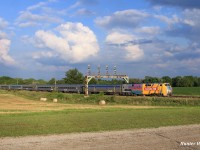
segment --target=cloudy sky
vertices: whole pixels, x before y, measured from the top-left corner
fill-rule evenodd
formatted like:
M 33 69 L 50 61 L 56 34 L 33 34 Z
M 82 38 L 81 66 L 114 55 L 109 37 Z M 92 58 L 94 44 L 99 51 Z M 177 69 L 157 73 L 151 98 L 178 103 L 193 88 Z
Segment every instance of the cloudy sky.
M 0 6 L 0 76 L 5 76 L 27 78 L 45 79 L 47 80 L 53 77 L 60 79 L 64 77 L 65 73 L 68 69 L 77 68 L 85 75 L 87 71 L 87 65 L 91 64 L 91 72 L 97 73 L 97 66 L 100 65 L 102 74 L 106 72 L 105 66 L 108 65 L 110 75 L 113 71 L 113 67 L 117 65 L 117 74 L 125 74 L 135 78 L 143 78 L 146 76 L 152 76 L 161 77 L 167 75 L 172 77 L 180 75 L 189 75 L 200 76 L 200 1 L 196 0 L 139 0 L 135 1 L 127 0 L 34 0 L 2 0 Z

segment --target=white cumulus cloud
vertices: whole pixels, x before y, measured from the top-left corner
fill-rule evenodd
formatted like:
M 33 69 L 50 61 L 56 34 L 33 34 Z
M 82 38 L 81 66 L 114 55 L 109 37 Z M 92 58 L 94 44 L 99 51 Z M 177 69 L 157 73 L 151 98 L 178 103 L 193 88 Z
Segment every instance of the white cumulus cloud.
M 122 47 L 125 52 L 125 57 L 124 55 L 125 60 L 130 61 L 135 61 L 139 60 L 144 56 L 144 52 L 143 51 L 139 46 L 140 45 L 134 45 L 130 43 L 133 41 L 138 39 L 132 35 L 118 32 L 113 32 L 109 34 L 106 38 L 106 42 L 110 44 L 120 45 L 124 45 Z
M 106 42 L 114 44 L 120 44 L 125 43 L 132 40 L 133 38 L 133 36 L 128 34 L 124 34 L 117 32 L 113 32 L 106 37 Z
M 16 25 L 20 27 L 25 27 L 38 26 L 42 26 L 56 23 L 55 24 L 63 22 L 63 19 L 59 16 L 62 15 L 63 15 L 63 11 L 65 12 L 65 10 L 60 10 L 59 11 L 50 7 L 49 5 L 55 2 L 58 2 L 55 0 L 49 0 L 45 2 L 40 2 L 35 4 L 28 7 L 24 10 L 19 12 L 19 16 L 17 18 L 15 22 L 15 26 Z M 41 13 L 38 13 L 39 12 Z
M 56 33 L 55 33 L 51 31 L 46 31 L 40 30 L 35 33 L 36 42 L 36 46 L 42 48 L 47 48 L 51 50 L 55 55 L 60 57 L 63 60 L 67 62 L 72 63 L 82 62 L 86 60 L 87 58 L 96 56 L 99 50 L 99 46 L 95 35 L 92 30 L 85 26 L 81 23 L 76 23 L 68 22 L 64 24 L 62 24 L 55 29 Z M 43 54 L 39 56 L 43 57 Z M 39 57 L 37 53 L 37 58 Z
M 200 9 L 194 9 L 190 10 L 192 9 L 187 9 L 183 11 L 184 18 L 183 21 L 184 23 L 189 25 L 193 27 L 199 27 L 200 23 L 199 17 L 200 15 Z
M 126 60 L 131 61 L 136 61 L 140 59 L 144 56 L 144 53 L 142 49 L 139 49 L 141 48 L 137 45 L 129 45 L 125 47 L 126 52 L 127 52 L 125 56 Z
M 3 29 L 8 26 L 8 22 L 4 20 L 4 19 L 0 17 L 0 29 Z
M 16 25 L 18 25 L 20 27 L 24 27 L 35 26 L 47 23 L 59 23 L 63 21 L 62 19 L 58 17 L 51 14 L 35 14 L 31 12 L 27 11 L 22 11 L 21 13 L 20 11 L 20 16 L 18 17 L 16 21 Z
M 15 64 L 15 60 L 10 56 L 9 56 L 8 52 L 10 47 L 10 40 L 6 39 L 0 39 L 0 61 L 2 64 L 9 65 L 14 65 Z
M 166 23 L 170 26 L 172 25 L 180 22 L 180 18 L 176 15 L 173 15 L 171 18 L 163 15 L 154 15 L 154 17 Z
M 100 17 L 95 20 L 95 23 L 100 26 L 103 27 L 110 29 L 108 28 L 133 28 L 139 25 L 143 20 L 149 16 L 146 12 L 141 11 L 133 9 L 128 9 L 130 10 L 117 11 L 111 15 L 110 16 Z
M 156 26 L 154 27 L 143 26 L 145 27 L 141 27 L 137 29 L 136 28 L 136 32 L 137 32 L 150 35 L 157 35 L 160 31 L 160 27 Z

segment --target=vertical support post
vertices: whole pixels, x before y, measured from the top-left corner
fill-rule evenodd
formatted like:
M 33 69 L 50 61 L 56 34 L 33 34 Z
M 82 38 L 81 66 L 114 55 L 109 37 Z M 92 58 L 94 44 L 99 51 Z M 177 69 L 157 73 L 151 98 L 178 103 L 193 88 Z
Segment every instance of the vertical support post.
M 88 96 L 88 76 L 85 76 L 85 96 Z
M 57 91 L 57 82 L 55 77 L 54 80 L 55 78 L 54 83 L 54 91 Z
M 108 70 L 108 65 L 106 65 L 106 75 L 108 76 L 109 75 Z
M 116 66 L 114 66 L 114 75 L 116 75 Z
M 93 77 L 94 79 L 94 76 L 87 76 L 86 74 L 85 79 L 85 96 L 88 96 L 89 95 L 88 90 L 88 84 Z
M 91 75 L 91 68 L 89 64 L 88 67 L 88 75 Z
M 99 78 L 101 73 L 100 72 L 100 65 L 98 65 L 98 74 Z

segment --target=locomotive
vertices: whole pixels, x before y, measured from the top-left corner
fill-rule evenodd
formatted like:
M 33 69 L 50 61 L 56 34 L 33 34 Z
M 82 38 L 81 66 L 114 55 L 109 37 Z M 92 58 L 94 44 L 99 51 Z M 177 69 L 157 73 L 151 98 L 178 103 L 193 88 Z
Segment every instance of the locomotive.
M 128 84 L 122 85 L 122 95 L 150 95 L 167 96 L 172 96 L 172 88 L 170 84 L 168 83 L 144 83 L 140 84 Z
M 171 96 L 172 94 L 172 88 L 170 84 L 168 83 L 143 83 L 139 84 L 131 84 L 111 85 L 88 85 L 88 90 L 90 94 L 101 93 L 110 94 L 129 95 L 150 95 L 167 96 Z M 86 87 L 82 84 L 58 84 L 56 85 L 0 85 L 0 89 L 9 90 L 19 90 L 38 91 L 46 91 L 50 92 L 55 91 L 66 93 L 79 93 L 84 94 L 85 88 Z

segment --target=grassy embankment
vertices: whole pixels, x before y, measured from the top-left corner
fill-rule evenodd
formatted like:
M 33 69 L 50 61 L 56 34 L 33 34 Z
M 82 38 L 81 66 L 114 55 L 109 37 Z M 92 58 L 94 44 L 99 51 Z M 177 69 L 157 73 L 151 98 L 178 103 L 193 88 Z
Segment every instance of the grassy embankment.
M 199 87 L 197 88 L 173 88 L 174 92 L 174 95 L 188 95 L 190 92 L 190 95 L 194 96 L 194 95 L 198 97 L 196 98 L 177 98 L 150 96 L 142 97 L 144 96 L 121 96 L 111 95 L 95 94 L 91 95 L 88 97 L 84 97 L 84 95 L 82 94 L 73 94 L 52 92 L 43 92 L 23 91 L 0 91 L 0 93 L 6 93 L 11 94 L 29 99 L 38 101 L 41 97 L 43 97 L 47 98 L 50 103 L 55 98 L 57 98 L 59 103 L 74 104 L 97 104 L 101 100 L 105 100 L 107 104 L 112 105 L 120 104 L 127 105 L 151 106 L 200 106 L 200 97 L 199 99 L 200 93 L 200 89 Z

